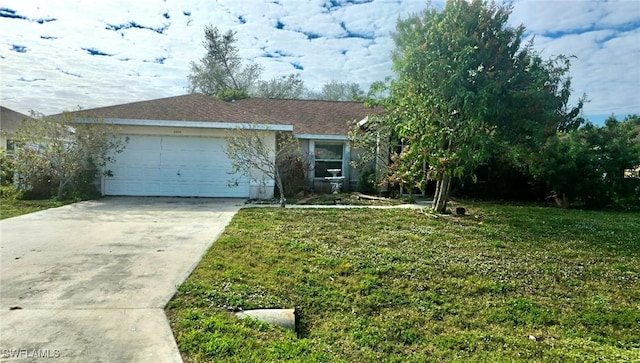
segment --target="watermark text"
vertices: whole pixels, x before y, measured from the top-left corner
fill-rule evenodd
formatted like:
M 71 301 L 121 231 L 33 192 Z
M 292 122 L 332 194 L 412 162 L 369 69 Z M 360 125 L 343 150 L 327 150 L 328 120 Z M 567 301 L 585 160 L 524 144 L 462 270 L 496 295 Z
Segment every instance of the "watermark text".
M 0 349 L 0 357 L 5 358 L 27 358 L 31 359 L 36 358 L 60 358 L 61 354 L 60 350 L 56 349 L 36 349 L 19 348 L 15 349 Z

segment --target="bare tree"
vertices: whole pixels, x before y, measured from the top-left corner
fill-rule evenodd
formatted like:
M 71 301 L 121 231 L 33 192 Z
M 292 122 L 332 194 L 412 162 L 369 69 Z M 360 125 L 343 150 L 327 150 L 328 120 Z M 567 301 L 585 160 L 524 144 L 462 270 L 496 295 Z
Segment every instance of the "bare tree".
M 289 76 L 282 78 L 274 78 L 268 81 L 259 81 L 254 89 L 251 93 L 251 96 L 265 98 L 288 99 L 297 99 L 301 97 L 304 92 L 304 82 L 299 74 L 290 74 Z
M 264 181 L 269 180 L 274 180 L 279 191 L 280 195 L 279 206 L 284 207 L 286 203 L 283 181 L 278 162 L 286 157 L 296 156 L 302 158 L 299 147 L 299 141 L 290 133 L 283 132 L 276 134 L 276 142 L 274 146 L 269 140 L 273 137 L 273 131 L 268 131 L 256 125 L 245 129 L 238 128 L 231 131 L 226 138 L 227 142 L 225 152 L 231 161 L 232 169 L 229 174 L 238 174 L 250 177 L 256 177 L 255 171 L 261 172 L 259 177 Z M 231 185 L 238 185 L 238 179 L 232 181 Z
M 322 89 L 318 92 L 312 91 L 308 91 L 305 98 L 318 100 L 341 101 L 362 101 L 365 97 L 365 92 L 360 87 L 360 85 L 354 82 L 344 82 L 333 80 L 323 85 Z

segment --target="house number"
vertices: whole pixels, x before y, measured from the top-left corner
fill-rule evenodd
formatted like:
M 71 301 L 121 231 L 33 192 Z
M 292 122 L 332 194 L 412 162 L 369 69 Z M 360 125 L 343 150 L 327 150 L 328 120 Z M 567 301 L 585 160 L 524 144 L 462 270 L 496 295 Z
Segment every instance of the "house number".
M 182 132 L 178 130 L 174 130 L 173 133 L 176 134 L 181 134 Z

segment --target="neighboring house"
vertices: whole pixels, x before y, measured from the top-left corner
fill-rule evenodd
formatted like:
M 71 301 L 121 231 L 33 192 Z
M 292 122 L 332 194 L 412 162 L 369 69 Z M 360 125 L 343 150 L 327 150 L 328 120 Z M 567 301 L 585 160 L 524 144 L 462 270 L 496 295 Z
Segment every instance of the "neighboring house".
M 9 155 L 13 151 L 14 145 L 11 136 L 20 128 L 21 124 L 24 119 L 33 119 L 27 115 L 18 112 L 10 109 L 0 105 L 0 148 L 4 148 Z
M 250 177 L 240 177 L 238 186 L 229 186 L 231 165 L 224 151 L 228 131 L 237 128 L 257 128 L 264 131 L 265 142 L 276 148 L 276 133 L 281 132 L 293 132 L 300 140 L 303 151 L 309 151 L 315 168 L 308 175 L 310 187 L 320 188 L 325 186 L 326 169 L 341 168 L 348 182 L 345 187 L 356 186 L 357 172 L 348 166 L 351 156 L 347 134 L 349 121 L 363 119 L 374 110 L 365 108 L 362 103 L 299 100 L 255 99 L 225 102 L 199 93 L 79 111 L 70 114 L 104 119 L 106 123 L 118 125 L 122 135 L 128 137 L 129 141 L 123 153 L 117 155 L 115 163 L 107 166 L 110 176 L 102 177 L 101 190 L 104 195 L 265 198 L 274 197 L 274 180 L 263 182 L 265 176 L 255 170 Z

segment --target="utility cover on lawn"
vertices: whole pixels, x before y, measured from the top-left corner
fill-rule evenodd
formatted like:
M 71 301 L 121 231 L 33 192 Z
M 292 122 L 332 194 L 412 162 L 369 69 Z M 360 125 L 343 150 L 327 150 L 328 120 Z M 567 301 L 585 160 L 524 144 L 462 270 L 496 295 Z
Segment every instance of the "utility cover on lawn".
M 253 310 L 248 310 L 235 313 L 238 318 L 243 319 L 248 317 L 270 324 L 286 328 L 295 331 L 295 309 L 257 309 Z

